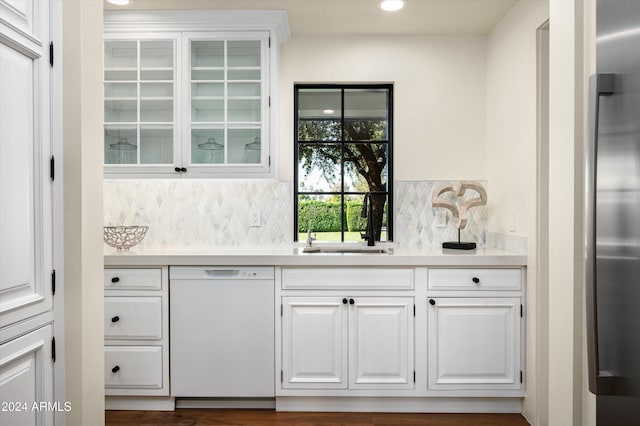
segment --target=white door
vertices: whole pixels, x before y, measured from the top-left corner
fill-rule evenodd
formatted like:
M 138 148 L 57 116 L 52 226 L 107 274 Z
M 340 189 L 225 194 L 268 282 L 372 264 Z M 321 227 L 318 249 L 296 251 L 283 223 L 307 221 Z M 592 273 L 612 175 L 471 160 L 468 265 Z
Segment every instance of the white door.
M 392 388 L 411 389 L 414 385 L 413 373 L 414 369 L 413 343 L 414 339 L 413 326 L 413 309 L 414 301 L 412 297 L 391 297 L 383 298 L 364 297 L 349 298 L 355 302 L 349 305 L 350 341 L 349 365 L 350 389 L 381 389 Z
M 50 176 L 51 134 L 50 116 L 49 1 L 1 0 L 0 5 L 0 328 L 50 310 L 52 305 L 51 277 L 52 273 L 52 184 Z
M 0 404 L 0 425 L 23 426 L 52 425 L 54 411 L 65 411 L 64 401 L 58 407 L 50 405 L 53 398 L 53 370 L 51 356 L 51 348 L 52 326 L 48 325 L 23 336 L 0 345 Z
M 309 389 L 320 388 L 343 389 L 347 387 L 347 300 L 337 297 L 284 297 L 282 301 L 283 305 L 282 334 L 282 348 L 283 388 L 305 388 Z
M 430 389 L 475 390 L 519 389 L 521 387 L 520 376 L 520 298 L 430 298 L 428 308 L 428 381 Z

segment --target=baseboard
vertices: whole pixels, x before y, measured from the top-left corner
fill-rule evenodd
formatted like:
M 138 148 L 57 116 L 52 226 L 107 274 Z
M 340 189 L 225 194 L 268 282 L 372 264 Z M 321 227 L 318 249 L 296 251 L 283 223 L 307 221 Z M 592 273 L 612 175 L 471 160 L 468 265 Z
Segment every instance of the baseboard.
M 276 411 L 311 411 L 330 412 L 334 411 L 351 412 L 395 412 L 418 413 L 522 413 L 522 398 L 448 398 L 400 397 L 396 398 L 390 397 L 276 397 Z
M 176 408 L 197 408 L 226 409 L 268 409 L 273 410 L 276 406 L 275 398 L 176 398 Z
M 175 410 L 175 398 L 171 397 L 154 397 L 118 396 L 105 396 L 105 410 L 138 410 L 161 411 L 171 411 Z

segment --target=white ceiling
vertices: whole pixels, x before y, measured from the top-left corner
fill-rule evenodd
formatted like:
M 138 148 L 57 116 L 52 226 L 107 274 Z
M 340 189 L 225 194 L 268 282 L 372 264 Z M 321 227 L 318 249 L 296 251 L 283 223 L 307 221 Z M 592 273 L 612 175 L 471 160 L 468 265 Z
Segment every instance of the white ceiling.
M 407 0 L 407 6 L 399 12 L 390 13 L 381 11 L 378 6 L 379 0 L 132 0 L 129 9 L 280 9 L 288 12 L 292 35 L 346 35 L 357 34 L 361 35 L 420 34 L 487 34 L 514 4 L 518 0 Z M 125 9 L 110 5 L 105 2 L 105 9 Z

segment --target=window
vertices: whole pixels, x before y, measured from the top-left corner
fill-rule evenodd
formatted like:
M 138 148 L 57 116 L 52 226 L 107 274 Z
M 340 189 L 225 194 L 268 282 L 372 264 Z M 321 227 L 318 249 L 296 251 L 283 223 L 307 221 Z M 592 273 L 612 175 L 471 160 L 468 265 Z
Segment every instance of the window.
M 317 240 L 332 241 L 361 241 L 361 233 L 366 231 L 366 219 L 361 217 L 364 196 L 369 193 L 376 241 L 389 241 L 393 240 L 392 225 L 393 200 L 392 193 L 393 86 L 388 84 L 372 85 L 317 85 L 299 84 L 294 87 L 295 134 L 294 241 L 305 240 L 308 229 L 315 233 Z

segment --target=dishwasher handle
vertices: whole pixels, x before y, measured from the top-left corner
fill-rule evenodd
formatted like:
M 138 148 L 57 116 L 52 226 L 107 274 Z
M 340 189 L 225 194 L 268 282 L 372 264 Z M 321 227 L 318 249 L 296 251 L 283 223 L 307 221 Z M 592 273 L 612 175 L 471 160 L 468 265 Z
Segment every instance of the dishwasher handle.
M 207 269 L 203 271 L 208 278 L 234 278 L 240 276 L 240 270 L 236 269 Z

